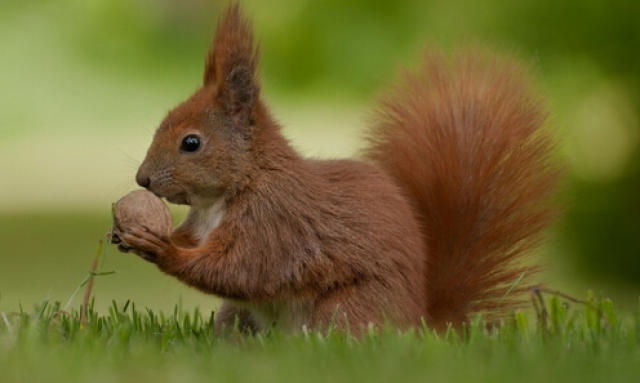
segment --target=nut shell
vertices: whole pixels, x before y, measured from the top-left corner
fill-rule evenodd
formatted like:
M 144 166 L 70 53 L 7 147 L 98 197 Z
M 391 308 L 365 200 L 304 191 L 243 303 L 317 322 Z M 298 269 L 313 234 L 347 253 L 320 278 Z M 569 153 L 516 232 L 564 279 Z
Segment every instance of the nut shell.
M 134 227 L 144 226 L 154 233 L 160 235 L 168 235 L 172 227 L 172 216 L 166 204 L 152 193 L 146 190 L 136 190 L 129 193 L 116 202 L 113 206 L 113 243 L 122 243 L 117 234 L 130 231 Z

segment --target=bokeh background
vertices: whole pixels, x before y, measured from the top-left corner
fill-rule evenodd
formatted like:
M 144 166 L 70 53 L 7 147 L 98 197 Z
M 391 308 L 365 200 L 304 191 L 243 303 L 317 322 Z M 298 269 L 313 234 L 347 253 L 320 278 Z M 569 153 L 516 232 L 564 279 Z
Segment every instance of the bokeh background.
M 640 40 L 640 7 L 636 1 L 553 0 L 488 1 L 244 0 L 244 9 L 254 20 L 263 55 L 264 94 L 292 142 L 303 154 L 327 158 L 356 154 L 361 144 L 360 136 L 377 95 L 392 80 L 400 65 L 415 65 L 425 45 L 452 52 L 457 47 L 477 44 L 515 55 L 531 66 L 538 90 L 548 98 L 552 124 L 558 135 L 558 159 L 567 169 L 560 197 L 566 211 L 550 232 L 550 238 L 537 255 L 547 267 L 542 278 L 550 286 L 579 296 L 592 288 L 597 294 L 613 297 L 620 306 L 635 305 L 640 294 Z M 0 9 L 0 310 L 26 309 L 45 298 L 66 302 L 87 273 L 98 241 L 110 227 L 110 204 L 135 186 L 133 178 L 155 128 L 168 110 L 199 86 L 204 58 L 218 13 L 227 1 L 197 0 L 1 0 Z M 103 309 L 113 300 L 135 299 L 137 305 L 166 310 L 178 302 L 207 309 L 215 307 L 217 300 L 184 287 L 132 255 L 122 255 L 109 247 L 102 270 L 117 273 L 96 279 L 96 305 Z M 177 219 L 185 214 L 183 209 L 175 209 Z

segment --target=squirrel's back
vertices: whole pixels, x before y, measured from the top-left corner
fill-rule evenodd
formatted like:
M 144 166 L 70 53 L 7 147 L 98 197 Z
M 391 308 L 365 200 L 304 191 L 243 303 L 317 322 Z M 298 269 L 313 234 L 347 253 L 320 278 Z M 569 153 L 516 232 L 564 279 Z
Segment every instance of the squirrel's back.
M 550 137 L 543 127 L 546 116 L 540 102 L 529 87 L 523 68 L 506 58 L 487 55 L 474 51 L 447 58 L 439 54 L 427 53 L 417 73 L 405 72 L 401 83 L 382 100 L 374 126 L 369 135 L 370 146 L 365 154 L 391 175 L 412 200 L 426 240 L 427 313 L 434 325 L 441 326 L 447 323 L 459 324 L 467 319 L 471 313 L 484 312 L 497 314 L 520 303 L 517 295 L 527 289 L 529 278 L 536 270 L 522 258 L 538 243 L 541 232 L 549 222 L 554 210 L 548 199 L 555 183 L 557 171 L 550 163 L 552 147 Z

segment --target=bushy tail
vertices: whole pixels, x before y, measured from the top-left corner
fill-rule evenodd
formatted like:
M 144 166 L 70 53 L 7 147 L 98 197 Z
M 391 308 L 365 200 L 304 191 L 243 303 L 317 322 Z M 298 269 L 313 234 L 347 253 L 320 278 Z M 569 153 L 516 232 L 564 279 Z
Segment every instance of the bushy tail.
M 516 64 L 508 60 L 476 53 L 457 54 L 451 60 L 437 53 L 427 53 L 423 64 L 416 73 L 405 72 L 400 85 L 383 100 L 376 116 L 375 125 L 369 135 L 370 146 L 366 151 L 366 156 L 376 162 L 395 178 L 412 200 L 422 224 L 427 245 L 427 317 L 437 328 L 449 322 L 459 326 L 471 313 L 482 312 L 499 315 L 521 303 L 517 294 L 524 292 L 536 268 L 523 262 L 523 256 L 535 246 L 541 232 L 549 222 L 554 210 L 549 200 L 558 172 L 550 163 L 552 144 L 549 136 L 542 128 L 546 115 L 539 101 L 530 90 L 524 71 Z

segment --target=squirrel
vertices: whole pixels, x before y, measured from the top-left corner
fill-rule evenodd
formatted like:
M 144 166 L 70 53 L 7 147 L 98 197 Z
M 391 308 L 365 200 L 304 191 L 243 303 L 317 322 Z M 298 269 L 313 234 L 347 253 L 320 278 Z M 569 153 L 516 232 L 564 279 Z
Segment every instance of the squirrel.
M 497 319 L 522 304 L 521 293 L 527 290 L 538 267 L 528 264 L 527 254 L 537 245 L 556 210 L 550 200 L 559 173 L 551 160 L 554 140 L 544 127 L 546 114 L 540 100 L 532 92 L 524 69 L 512 60 L 473 51 L 454 54 L 452 58 L 428 50 L 418 70 L 405 72 L 394 88 L 382 96 L 366 138 L 368 145 L 359 159 L 322 160 L 304 158 L 292 148 L 261 97 L 257 71 L 259 56 L 251 25 L 236 2 L 221 14 L 206 60 L 202 85 L 192 96 L 169 112 L 158 128 L 135 178 L 139 185 L 170 202 L 191 206 L 186 218 L 170 235 L 155 233 L 140 225 L 122 235 L 132 251 L 186 284 L 224 300 L 214 319 L 217 332 L 233 326 L 251 334 L 273 327 L 291 332 L 304 327 L 321 330 L 333 326 L 358 333 L 370 326 L 392 325 L 405 329 L 426 324 L 434 328 L 459 327 L 478 312 Z

